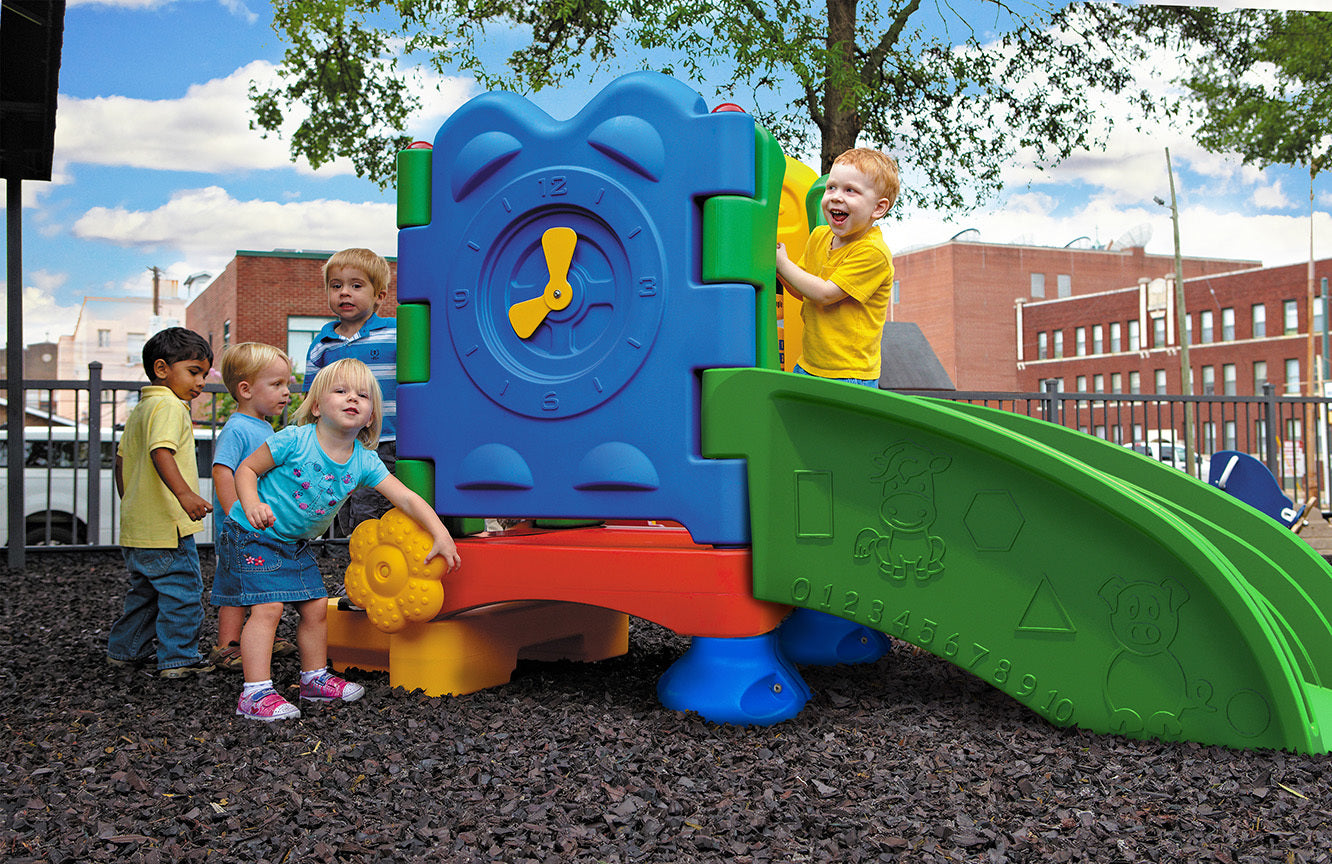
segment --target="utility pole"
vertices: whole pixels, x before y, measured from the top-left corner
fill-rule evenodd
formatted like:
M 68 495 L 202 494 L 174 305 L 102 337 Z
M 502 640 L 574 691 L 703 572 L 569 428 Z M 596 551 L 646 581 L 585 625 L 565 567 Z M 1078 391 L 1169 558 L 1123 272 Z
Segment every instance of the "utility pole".
M 156 266 L 147 268 L 153 273 L 153 290 L 152 297 L 153 301 L 152 305 L 153 315 L 156 317 L 160 315 L 160 268 Z
M 1189 357 L 1189 331 L 1187 327 L 1188 315 L 1185 303 L 1178 211 L 1172 164 L 1168 146 L 1165 150 L 1171 199 L 1170 204 L 1173 228 L 1175 271 L 1175 301 L 1177 321 L 1177 329 L 1180 346 L 1181 380 L 1181 393 L 1186 396 L 1193 395 Z M 1191 476 L 1197 476 L 1194 454 L 1193 417 L 1193 405 L 1184 402 L 1184 437 L 1186 469 Z

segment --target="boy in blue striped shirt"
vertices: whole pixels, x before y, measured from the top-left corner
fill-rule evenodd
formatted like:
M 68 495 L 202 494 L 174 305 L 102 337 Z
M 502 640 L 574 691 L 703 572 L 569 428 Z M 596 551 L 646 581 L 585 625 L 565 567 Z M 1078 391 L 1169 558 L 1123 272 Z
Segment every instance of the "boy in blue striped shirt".
M 383 395 L 383 415 L 378 455 L 392 474 L 396 460 L 396 320 L 375 314 L 387 295 L 391 274 L 387 260 L 367 248 L 348 248 L 333 254 L 323 266 L 324 285 L 330 309 L 339 319 L 326 324 L 315 337 L 309 349 L 302 389 L 307 392 L 319 370 L 340 359 L 353 358 L 366 363 L 379 384 Z M 382 516 L 392 505 L 374 489 L 362 488 L 353 493 L 336 518 L 340 532 L 348 536 L 361 521 Z

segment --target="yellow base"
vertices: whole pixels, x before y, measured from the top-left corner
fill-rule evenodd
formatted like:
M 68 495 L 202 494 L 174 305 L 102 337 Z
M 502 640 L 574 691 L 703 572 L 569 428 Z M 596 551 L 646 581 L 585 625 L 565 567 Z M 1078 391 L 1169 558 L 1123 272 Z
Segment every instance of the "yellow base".
M 428 696 L 465 694 L 509 682 L 518 659 L 595 661 L 622 655 L 628 651 L 628 615 L 602 608 L 563 602 L 506 603 L 467 612 L 442 620 L 410 624 L 397 634 L 384 633 L 371 624 L 363 611 L 339 609 L 335 598 L 330 598 L 328 613 L 328 654 L 335 670 L 342 671 L 352 667 L 372 671 L 388 671 L 391 686 L 422 690 Z

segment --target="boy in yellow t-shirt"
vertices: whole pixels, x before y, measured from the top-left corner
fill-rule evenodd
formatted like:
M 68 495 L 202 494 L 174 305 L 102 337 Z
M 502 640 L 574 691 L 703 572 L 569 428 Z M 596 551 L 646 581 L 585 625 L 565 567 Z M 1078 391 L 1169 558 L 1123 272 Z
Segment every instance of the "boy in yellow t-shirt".
M 901 186 L 895 161 L 881 152 L 865 148 L 853 148 L 837 157 L 828 176 L 820 207 L 828 224 L 816 227 L 809 237 L 799 263 L 791 260 L 784 244 L 777 244 L 777 273 L 788 290 L 802 298 L 802 353 L 794 369 L 795 373 L 835 379 L 877 388 L 881 369 L 880 342 L 895 273 L 891 254 L 874 222 L 885 215 L 894 203 Z
M 116 457 L 114 470 L 117 490 L 122 499 L 120 544 L 129 574 L 129 585 L 122 613 L 111 628 L 108 640 L 108 663 L 133 668 L 149 661 L 156 640 L 156 669 L 161 678 L 180 678 L 214 669 L 198 652 L 198 638 L 203 619 L 202 580 L 194 534 L 202 530 L 202 520 L 213 507 L 200 496 L 193 431 L 188 402 L 202 393 L 213 356 L 209 343 L 186 328 L 172 327 L 153 335 L 143 347 L 143 363 L 151 384 L 141 389 L 140 400 L 128 415 Z

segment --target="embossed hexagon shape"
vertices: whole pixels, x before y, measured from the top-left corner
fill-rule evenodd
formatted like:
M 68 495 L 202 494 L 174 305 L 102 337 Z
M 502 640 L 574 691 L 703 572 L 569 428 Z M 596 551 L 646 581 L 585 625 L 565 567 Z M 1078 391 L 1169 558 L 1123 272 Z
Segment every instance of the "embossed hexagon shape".
M 407 515 L 394 508 L 378 520 L 368 519 L 357 526 L 349 541 L 351 560 L 344 577 L 348 598 L 365 610 L 371 623 L 384 633 L 400 632 L 410 622 L 430 621 L 442 608 L 444 596 L 441 581 L 445 568 L 445 561 L 438 555 L 427 563 L 424 559 L 432 544 L 429 535 Z
M 1019 508 L 1009 492 L 1004 490 L 989 490 L 976 493 L 968 508 L 963 521 L 977 549 L 984 551 L 1007 551 L 1011 549 L 1025 521 Z

